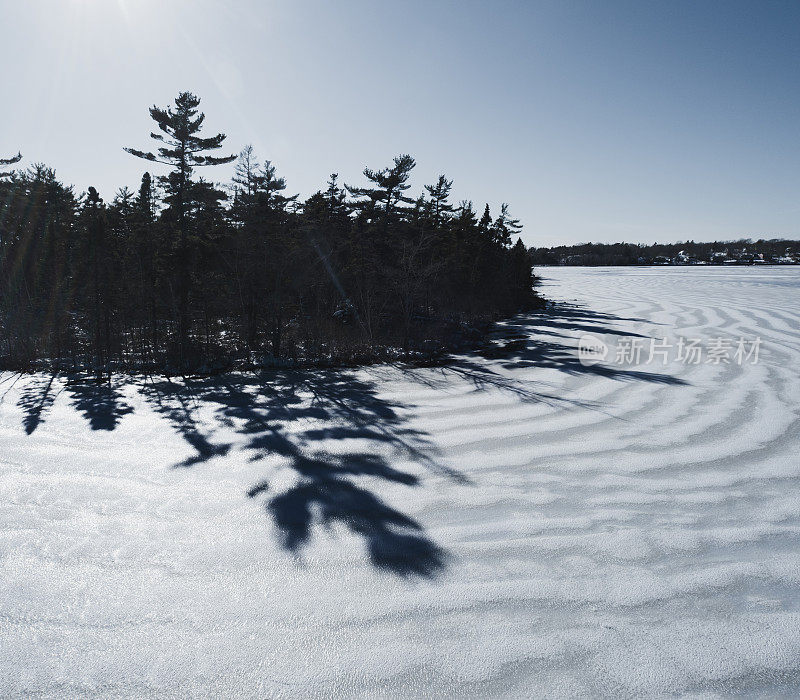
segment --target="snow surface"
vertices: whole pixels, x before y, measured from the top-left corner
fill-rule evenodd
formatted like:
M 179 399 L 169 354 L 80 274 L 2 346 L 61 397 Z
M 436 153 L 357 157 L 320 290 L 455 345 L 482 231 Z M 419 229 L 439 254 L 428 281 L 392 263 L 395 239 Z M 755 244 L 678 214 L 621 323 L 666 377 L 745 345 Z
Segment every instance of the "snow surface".
M 83 386 L 44 376 L 0 375 L 0 695 L 166 697 L 476 696 L 795 695 L 800 682 L 800 268 L 543 269 L 545 295 L 563 302 L 552 315 L 534 315 L 506 324 L 503 335 L 520 336 L 503 351 L 459 357 L 452 367 L 405 370 L 386 366 L 354 371 L 251 375 L 171 384 L 163 380 L 115 381 L 112 387 Z M 759 364 L 580 365 L 574 347 L 584 331 L 614 343 L 622 338 L 762 337 Z

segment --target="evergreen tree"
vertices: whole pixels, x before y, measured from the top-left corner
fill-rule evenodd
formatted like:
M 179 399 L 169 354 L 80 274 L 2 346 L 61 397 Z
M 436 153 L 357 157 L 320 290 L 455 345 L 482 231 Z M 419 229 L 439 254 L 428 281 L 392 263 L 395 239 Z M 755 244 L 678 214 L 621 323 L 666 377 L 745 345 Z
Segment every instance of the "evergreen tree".
M 0 168 L 8 165 L 12 165 L 20 161 L 22 157 L 21 153 L 16 154 L 18 155 L 6 159 L 0 158 Z M 12 176 L 13 170 L 8 172 L 0 172 L 0 178 Z
M 531 256 L 519 237 L 513 247 L 508 251 L 509 257 L 508 267 L 510 288 L 508 293 L 508 297 L 511 303 L 510 309 L 529 307 L 534 297 L 533 285 L 534 281 Z
M 156 196 L 151 176 L 149 172 L 145 172 L 142 177 L 140 186 L 137 197 L 137 206 L 140 213 L 147 219 L 151 221 L 155 218 L 156 212 Z
M 508 204 L 504 203 L 501 206 L 501 213 L 495 221 L 492 228 L 494 241 L 507 248 L 511 245 L 512 237 L 519 234 L 522 229 L 519 220 L 511 217 L 509 211 Z
M 484 211 L 478 225 L 480 232 L 486 236 L 490 236 L 490 233 L 492 225 L 492 220 L 488 203 L 485 206 Z
M 195 176 L 195 168 L 229 162 L 233 156 L 214 157 L 225 136 L 202 137 L 198 98 L 182 92 L 171 107 L 149 110 L 159 129 L 152 137 L 160 144 L 155 153 L 126 149 L 135 156 L 170 167 L 157 181 L 145 172 L 137 191 L 122 186 L 107 205 L 93 187 L 79 198 L 43 164 L 0 178 L 0 362 L 18 369 L 40 359 L 96 367 L 98 374 L 117 366 L 168 372 L 177 356 L 180 370 L 221 367 L 233 360 L 244 364 L 267 355 L 351 362 L 395 355 L 399 347 L 411 352 L 447 341 L 463 324 L 487 321 L 523 308 L 535 301 L 530 253 L 517 237 L 521 227 L 504 205 L 494 221 L 487 206 L 479 220 L 470 201 L 451 205 L 452 181 L 443 175 L 416 194 L 410 189 L 414 158 L 402 154 L 383 170 L 364 169 L 364 186 L 343 187 L 333 173 L 323 188 L 300 203 L 269 160 L 260 162 L 251 146 L 242 149 L 230 185 L 222 186 Z M 630 262 L 643 247 L 617 246 L 613 255 Z M 18 156 L 0 161 L 0 166 L 19 162 Z
M 414 200 L 404 196 L 404 192 L 410 188 L 408 181 L 411 171 L 416 165 L 414 158 L 407 154 L 403 154 L 394 158 L 393 166 L 376 171 L 366 167 L 363 172 L 364 176 L 376 186 L 372 187 L 346 187 L 354 196 L 367 198 L 368 202 L 375 204 L 383 202 L 383 222 L 384 234 L 387 230 L 392 213 L 400 202 L 413 204 Z
M 162 276 L 161 272 L 162 250 L 156 231 L 158 224 L 156 218 L 158 203 L 158 195 L 150 173 L 146 171 L 142 177 L 139 189 L 134 203 L 133 220 L 131 227 L 131 239 L 128 247 L 133 260 L 130 270 L 136 272 L 136 280 L 132 282 L 132 288 L 136 289 L 135 298 L 144 302 L 142 307 L 137 307 L 146 330 L 141 330 L 142 346 L 149 348 L 145 354 L 152 356 L 158 352 L 159 344 L 158 321 L 158 305 Z M 143 341 L 145 332 L 147 336 L 147 342 Z
M 106 236 L 105 205 L 94 187 L 89 187 L 84 206 L 86 221 L 88 260 L 90 271 L 92 306 L 92 316 L 95 362 L 98 381 L 101 377 L 110 357 L 110 332 L 109 266 L 108 243 Z
M 238 195 L 250 202 L 257 192 L 259 178 L 258 171 L 260 167 L 252 145 L 248 145 L 239 153 L 232 180 L 234 186 L 234 190 Z
M 453 210 L 453 206 L 447 203 L 452 187 L 453 181 L 447 179 L 444 175 L 440 175 L 435 185 L 426 185 L 425 188 L 431 198 L 432 206 L 433 228 L 438 229 L 443 222 Z
M 71 240 L 76 204 L 72 190 L 58 181 L 53 170 L 41 164 L 36 164 L 12 179 L 0 179 L 0 326 L 5 342 L 0 341 L 0 350 L 18 366 L 24 366 L 42 353 L 52 353 L 58 358 L 65 343 L 71 297 L 68 249 Z
M 328 206 L 329 212 L 331 216 L 346 215 L 348 208 L 346 202 L 346 191 L 338 186 L 338 173 L 331 174 L 327 183 L 327 188 L 325 194 L 325 200 Z
M 201 100 L 190 92 L 181 92 L 176 99 L 174 107 L 161 108 L 154 106 L 150 108 L 150 115 L 163 134 L 151 133 L 153 139 L 166 145 L 158 148 L 158 155 L 133 148 L 125 148 L 128 153 L 143 159 L 168 165 L 172 168 L 171 174 L 161 179 L 169 193 L 168 201 L 176 211 L 177 226 L 180 236 L 177 259 L 179 274 L 179 344 L 180 360 L 183 365 L 187 359 L 190 325 L 189 304 L 191 276 L 190 271 L 189 226 L 187 219 L 192 172 L 195 167 L 213 166 L 228 163 L 236 159 L 235 155 L 216 157 L 205 153 L 221 148 L 226 136 L 222 133 L 209 137 L 198 136 L 206 115 L 197 111 Z

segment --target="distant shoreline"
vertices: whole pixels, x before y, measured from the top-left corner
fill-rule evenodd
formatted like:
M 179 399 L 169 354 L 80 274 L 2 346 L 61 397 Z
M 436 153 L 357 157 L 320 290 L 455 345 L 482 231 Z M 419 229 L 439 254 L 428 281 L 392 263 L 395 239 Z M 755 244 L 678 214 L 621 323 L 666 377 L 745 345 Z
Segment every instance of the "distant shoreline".
M 529 249 L 532 264 L 538 267 L 543 266 L 686 266 L 696 265 L 727 266 L 793 265 L 800 264 L 800 241 L 784 239 L 756 240 L 743 239 L 734 241 L 693 242 L 689 241 L 674 243 L 633 244 L 627 243 L 585 243 L 581 244 Z
M 560 268 L 603 267 L 638 268 L 658 268 L 671 267 L 690 268 L 695 267 L 721 269 L 752 267 L 752 268 L 797 267 L 800 263 L 774 263 L 770 262 L 754 263 L 737 263 L 720 264 L 716 263 L 682 263 L 677 264 L 673 263 L 625 264 L 565 264 L 541 263 L 535 264 L 535 268 Z

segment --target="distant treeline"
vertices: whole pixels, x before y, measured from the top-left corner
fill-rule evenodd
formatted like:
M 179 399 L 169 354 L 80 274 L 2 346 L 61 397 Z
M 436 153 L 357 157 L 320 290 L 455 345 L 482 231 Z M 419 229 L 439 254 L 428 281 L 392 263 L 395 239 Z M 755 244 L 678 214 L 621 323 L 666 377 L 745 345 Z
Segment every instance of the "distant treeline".
M 403 154 L 382 170 L 365 169 L 361 185 L 342 185 L 334 173 L 324 188 L 304 201 L 286 194 L 286 184 L 269 161 L 259 162 L 251 146 L 234 155 L 215 157 L 226 135 L 200 136 L 203 119 L 196 96 L 182 92 L 170 108 L 151 108 L 157 150 L 127 149 L 132 155 L 162 165 L 159 178 L 145 172 L 136 192 L 124 187 L 109 197 L 92 188 L 81 195 L 59 181 L 52 169 L 40 164 L 0 176 L 0 365 L 21 368 L 43 363 L 104 371 L 116 368 L 186 371 L 242 365 L 305 362 L 355 362 L 414 353 L 428 353 L 453 343 L 486 321 L 536 305 L 530 256 L 519 238 L 521 227 L 505 206 L 492 217 L 488 206 L 478 214 L 470 202 L 450 203 L 452 181 L 442 176 L 416 196 L 408 195 L 414 158 Z M 196 175 L 196 170 L 237 160 L 233 181 L 222 187 Z M 19 156 L 0 162 L 12 166 Z
M 587 266 L 644 265 L 664 263 L 690 264 L 694 262 L 722 263 L 726 261 L 749 262 L 800 262 L 800 240 L 775 239 L 765 240 L 740 239 L 734 241 L 696 242 L 690 241 L 667 244 L 586 243 L 577 245 L 530 249 L 531 259 L 534 265 L 572 265 Z

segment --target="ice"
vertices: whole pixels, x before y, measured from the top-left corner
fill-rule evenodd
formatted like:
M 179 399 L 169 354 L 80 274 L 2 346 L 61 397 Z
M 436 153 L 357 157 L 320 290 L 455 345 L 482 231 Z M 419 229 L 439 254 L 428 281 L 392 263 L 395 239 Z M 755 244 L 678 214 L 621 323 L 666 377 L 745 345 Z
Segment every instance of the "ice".
M 184 381 L 143 378 L 98 386 L 39 375 L 0 374 L 0 696 L 247 697 L 501 696 L 795 694 L 800 684 L 800 268 L 542 268 L 543 292 L 557 303 L 552 313 L 513 318 L 499 332 L 527 338 L 506 352 L 464 354 L 447 367 L 269 373 Z M 615 343 L 621 338 L 762 338 L 758 364 L 580 365 L 575 351 L 584 332 Z

